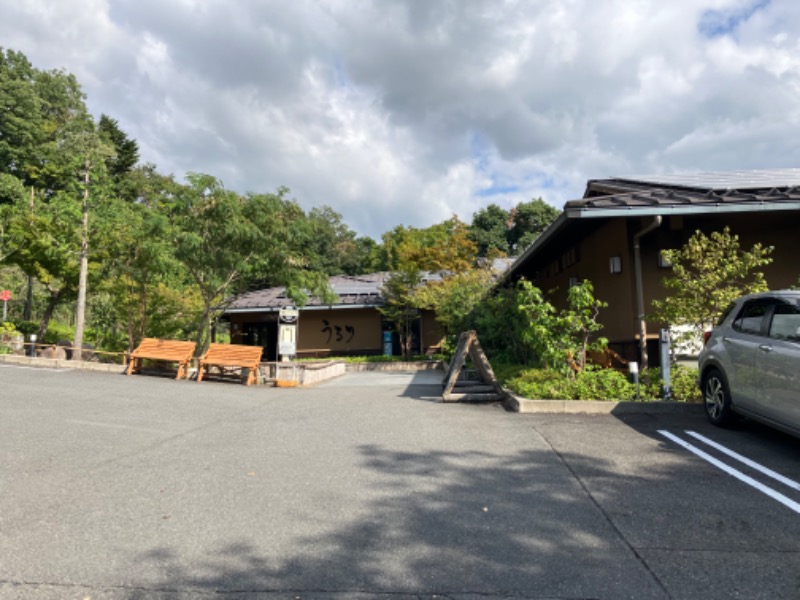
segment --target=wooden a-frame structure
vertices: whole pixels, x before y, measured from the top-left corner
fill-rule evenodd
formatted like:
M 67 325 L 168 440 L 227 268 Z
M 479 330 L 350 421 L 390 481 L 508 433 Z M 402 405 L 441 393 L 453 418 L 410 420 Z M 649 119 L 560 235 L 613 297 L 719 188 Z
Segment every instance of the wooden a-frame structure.
M 504 393 L 494 374 L 490 364 L 478 341 L 476 332 L 473 330 L 461 333 L 456 351 L 452 358 L 443 382 L 443 393 L 442 397 L 444 402 L 485 402 L 498 401 L 504 399 Z M 480 377 L 480 381 L 470 380 L 459 380 L 460 376 L 468 355 L 470 357 L 477 373 Z

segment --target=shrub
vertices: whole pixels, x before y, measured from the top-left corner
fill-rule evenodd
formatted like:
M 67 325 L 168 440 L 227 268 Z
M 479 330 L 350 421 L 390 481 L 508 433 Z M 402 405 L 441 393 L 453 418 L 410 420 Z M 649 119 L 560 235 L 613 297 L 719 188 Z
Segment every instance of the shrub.
M 673 397 L 677 402 L 698 403 L 702 401 L 702 393 L 697 383 L 698 369 L 682 365 L 673 365 L 671 373 L 671 385 Z
M 626 376 L 613 369 L 600 369 L 596 370 L 585 370 L 577 374 L 573 383 L 573 398 L 580 400 L 615 400 L 619 401 L 632 400 L 635 395 L 635 386 L 629 382 Z
M 39 342 L 46 344 L 55 344 L 62 340 L 72 340 L 74 336 L 74 329 L 67 324 L 51 321 L 49 324 L 43 339 Z
M 701 392 L 696 382 L 698 372 L 696 368 L 680 364 L 672 364 L 670 372 L 672 400 L 679 402 L 697 403 L 702 400 Z M 660 368 L 649 368 L 642 371 L 640 376 L 641 392 L 642 397 L 657 399 L 661 398 L 662 377 Z
M 19 333 L 12 322 L 0 322 L 0 354 L 10 354 L 12 351 L 10 344 L 14 336 L 19 335 Z
M 32 334 L 35 334 L 38 330 L 39 324 L 33 321 L 21 321 L 16 325 L 17 330 L 24 335 L 25 335 L 26 339 Z
M 546 369 L 529 369 L 521 372 L 515 377 L 506 382 L 507 387 L 513 391 L 527 398 L 542 399 L 571 399 L 567 389 L 570 381 L 557 371 Z
M 603 400 L 622 401 L 634 399 L 635 387 L 627 380 L 626 376 L 612 369 L 587 370 L 577 373 L 574 378 L 566 377 L 557 371 L 545 369 L 529 369 L 519 373 L 514 377 L 506 382 L 506 386 L 514 392 L 528 398 L 543 399 L 586 400 Z

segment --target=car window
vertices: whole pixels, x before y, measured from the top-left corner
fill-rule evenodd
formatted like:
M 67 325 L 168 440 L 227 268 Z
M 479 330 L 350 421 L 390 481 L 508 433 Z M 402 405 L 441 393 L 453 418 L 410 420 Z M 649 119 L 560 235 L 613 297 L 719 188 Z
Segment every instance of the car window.
M 769 328 L 769 336 L 777 339 L 800 342 L 800 309 L 797 305 L 780 303 L 776 305 Z
M 735 302 L 731 302 L 725 309 L 717 321 L 716 326 L 720 326 L 725 321 L 728 316 L 733 310 L 737 304 Z
M 756 334 L 761 334 L 762 330 L 762 323 L 767 310 L 768 305 L 763 302 L 753 301 L 745 304 L 736 317 L 732 325 L 733 329 L 743 333 Z

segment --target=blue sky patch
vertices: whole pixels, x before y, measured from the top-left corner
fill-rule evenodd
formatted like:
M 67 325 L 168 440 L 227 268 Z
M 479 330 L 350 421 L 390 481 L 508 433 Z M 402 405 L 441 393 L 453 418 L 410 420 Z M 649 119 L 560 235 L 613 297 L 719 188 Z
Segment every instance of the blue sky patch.
M 771 2 L 771 0 L 757 0 L 736 10 L 708 10 L 703 13 L 698 24 L 698 29 L 700 33 L 709 38 L 715 38 L 724 36 L 734 34 L 741 24 L 746 22 L 756 13 L 766 8 Z
M 509 184 L 504 184 L 493 182 L 490 187 L 479 190 L 476 195 L 480 197 L 486 197 L 516 193 L 520 191 L 520 186 Z

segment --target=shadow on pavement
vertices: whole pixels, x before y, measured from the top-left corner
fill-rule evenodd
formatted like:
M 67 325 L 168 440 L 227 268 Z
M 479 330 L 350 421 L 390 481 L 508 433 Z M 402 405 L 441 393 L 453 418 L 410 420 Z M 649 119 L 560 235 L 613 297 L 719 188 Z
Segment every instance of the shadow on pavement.
M 285 556 L 272 552 L 269 535 L 274 523 L 253 523 L 253 540 L 226 543 L 190 560 L 168 547 L 153 548 L 137 558 L 146 571 L 156 568 L 162 575 L 159 582 L 143 584 L 143 590 L 160 589 L 162 598 L 179 598 L 218 593 L 274 593 L 287 598 L 357 598 L 361 594 L 391 594 L 393 598 L 442 596 L 568 598 L 668 598 L 658 581 L 642 565 L 550 451 L 527 451 L 514 457 L 484 452 L 422 453 L 390 451 L 374 444 L 359 447 L 363 469 L 385 481 L 379 492 L 369 503 L 368 512 L 338 526 L 321 525 L 319 534 L 297 539 L 293 551 Z M 603 461 L 584 456 L 569 456 L 568 461 L 605 478 L 618 478 Z M 648 474 L 647 480 L 657 480 L 669 475 L 657 471 Z M 147 591 L 133 592 L 130 597 L 138 600 L 149 597 Z M 628 477 L 627 486 L 645 483 L 638 477 Z

